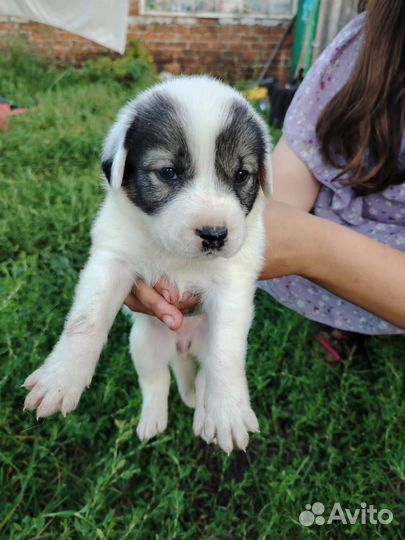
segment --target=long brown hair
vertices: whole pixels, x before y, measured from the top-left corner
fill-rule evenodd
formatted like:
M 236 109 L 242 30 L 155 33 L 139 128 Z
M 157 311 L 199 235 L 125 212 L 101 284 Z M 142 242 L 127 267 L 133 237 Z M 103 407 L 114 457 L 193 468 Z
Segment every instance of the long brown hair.
M 345 185 L 350 185 L 359 196 L 378 192 L 393 184 L 400 183 L 399 158 L 405 123 L 405 0 L 370 0 L 367 4 L 364 46 L 350 79 L 342 89 L 336 94 L 322 112 L 317 124 L 317 133 L 322 154 L 326 162 L 341 170 L 336 179 L 346 176 Z M 345 163 L 342 167 L 342 157 Z

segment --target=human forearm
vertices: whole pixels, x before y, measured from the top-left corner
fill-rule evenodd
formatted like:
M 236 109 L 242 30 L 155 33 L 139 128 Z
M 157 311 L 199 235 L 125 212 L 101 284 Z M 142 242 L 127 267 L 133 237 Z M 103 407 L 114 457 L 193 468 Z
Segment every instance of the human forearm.
M 272 201 L 266 210 L 267 252 L 266 260 L 261 279 L 267 279 L 292 274 L 302 275 L 341 297 L 400 327 L 405 327 L 405 254 L 342 226 L 279 203 Z

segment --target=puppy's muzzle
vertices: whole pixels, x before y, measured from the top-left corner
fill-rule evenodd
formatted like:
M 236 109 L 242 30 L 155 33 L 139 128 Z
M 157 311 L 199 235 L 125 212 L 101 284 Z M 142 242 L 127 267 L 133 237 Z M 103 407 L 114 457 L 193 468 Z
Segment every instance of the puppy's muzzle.
M 202 250 L 205 251 L 219 250 L 223 247 L 228 234 L 228 229 L 225 227 L 215 227 L 205 226 L 200 229 L 195 230 L 196 234 L 202 239 Z

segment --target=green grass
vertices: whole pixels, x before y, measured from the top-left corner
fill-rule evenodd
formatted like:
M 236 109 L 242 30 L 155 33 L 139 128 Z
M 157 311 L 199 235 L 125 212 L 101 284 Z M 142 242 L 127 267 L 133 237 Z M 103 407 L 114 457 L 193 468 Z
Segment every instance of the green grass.
M 326 364 L 321 350 L 312 344 L 314 325 L 279 305 L 260 291 L 257 296 L 256 317 L 249 339 L 248 375 L 253 405 L 261 424 L 261 433 L 252 437 L 247 453 L 235 453 L 228 457 L 192 435 L 192 414 L 181 402 L 174 387 L 171 395 L 169 425 L 165 434 L 148 444 L 140 444 L 134 432 L 140 410 L 140 394 L 127 349 L 128 320 L 120 313 L 113 327 L 90 390 L 85 393 L 77 410 L 64 420 L 60 415 L 37 422 L 33 414 L 21 411 L 25 393 L 20 386 L 26 376 L 44 360 L 61 331 L 78 275 L 89 247 L 89 228 L 102 196 L 98 158 L 102 139 L 118 108 L 145 83 L 143 79 L 131 87 L 110 79 L 91 81 L 82 73 L 45 66 L 29 57 L 17 56 L 0 58 L 0 94 L 33 107 L 30 114 L 12 120 L 10 131 L 0 135 L 1 364 L 0 369 L 1 430 L 0 449 L 0 539 L 161 539 L 380 538 L 405 538 L 404 479 L 403 338 L 379 337 L 369 340 L 366 356 L 353 352 L 351 359 L 340 368 Z M 321 501 L 329 511 L 335 501 L 354 511 L 363 502 L 393 511 L 394 521 L 389 525 L 331 525 L 302 527 L 297 520 L 306 503 Z

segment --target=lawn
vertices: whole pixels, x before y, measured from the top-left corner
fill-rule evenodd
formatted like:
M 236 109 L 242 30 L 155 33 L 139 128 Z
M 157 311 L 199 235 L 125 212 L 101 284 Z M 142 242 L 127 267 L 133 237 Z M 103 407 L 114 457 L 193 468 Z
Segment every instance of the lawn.
M 89 228 L 103 195 L 100 180 L 99 156 L 102 139 L 121 104 L 155 78 L 144 59 L 117 66 L 89 65 L 82 70 L 60 69 L 43 64 L 28 55 L 20 53 L 0 57 L 0 94 L 32 108 L 29 114 L 14 118 L 9 132 L 0 134 L 1 373 L 0 520 L 0 539 L 241 539 L 372 538 L 397 539 L 405 537 L 403 364 L 405 339 L 401 337 L 375 337 L 368 341 L 366 354 L 354 353 L 342 367 L 326 364 L 322 350 L 313 343 L 314 325 L 277 304 L 262 292 L 257 293 L 255 321 L 249 337 L 248 376 L 252 400 L 262 431 L 253 437 L 246 453 L 236 452 L 227 456 L 192 435 L 192 415 L 172 388 L 168 429 L 162 437 L 142 445 L 134 434 L 140 410 L 140 392 L 127 349 L 128 321 L 119 313 L 89 391 L 85 393 L 77 410 L 65 419 L 61 415 L 37 422 L 34 414 L 22 411 L 25 392 L 20 386 L 27 375 L 42 363 L 60 334 L 77 278 L 89 247 Z M 395 517 L 390 525 L 364 523 L 302 526 L 297 518 L 307 503 L 322 502 L 328 512 L 336 501 L 353 512 L 363 503 L 389 509 Z

